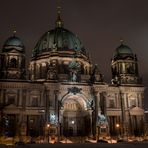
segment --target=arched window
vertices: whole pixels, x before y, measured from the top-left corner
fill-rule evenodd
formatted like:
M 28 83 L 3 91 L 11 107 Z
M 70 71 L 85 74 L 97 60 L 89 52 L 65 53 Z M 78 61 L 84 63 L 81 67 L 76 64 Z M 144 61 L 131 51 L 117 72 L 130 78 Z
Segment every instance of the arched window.
M 14 58 L 13 57 L 10 61 L 10 67 L 12 68 L 16 68 L 17 66 L 17 60 Z

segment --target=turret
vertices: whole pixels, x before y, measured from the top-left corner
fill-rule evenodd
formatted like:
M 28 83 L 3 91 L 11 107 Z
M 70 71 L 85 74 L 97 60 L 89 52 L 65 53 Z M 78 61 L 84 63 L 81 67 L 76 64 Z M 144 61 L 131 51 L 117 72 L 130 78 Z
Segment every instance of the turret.
M 9 37 L 5 42 L 3 46 L 1 55 L 0 59 L 1 67 L 1 75 L 0 79 L 19 79 L 23 80 L 26 79 L 25 62 L 25 48 L 23 43 L 20 38 L 16 36 L 16 31 L 14 31 L 13 34 L 13 36 Z
M 112 83 L 115 84 L 141 84 L 142 82 L 140 76 L 139 78 L 138 66 L 138 62 L 136 54 L 134 54 L 131 48 L 123 43 L 123 41 L 121 41 L 121 45 L 118 47 L 117 47 L 113 56 L 113 58 L 111 62 L 112 78 Z

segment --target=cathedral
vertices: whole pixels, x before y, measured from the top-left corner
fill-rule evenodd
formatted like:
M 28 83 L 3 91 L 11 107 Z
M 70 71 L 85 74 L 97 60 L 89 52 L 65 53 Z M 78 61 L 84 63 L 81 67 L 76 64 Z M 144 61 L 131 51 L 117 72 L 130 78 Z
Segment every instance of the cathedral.
M 144 111 L 143 107 L 144 103 L 144 92 L 145 88 L 142 83 L 142 79 L 140 76 L 138 69 L 138 60 L 136 55 L 133 50 L 122 42 L 117 47 L 115 50 L 110 64 L 112 76 L 110 84 L 106 83 L 99 69 L 97 64 L 93 64 L 91 60 L 88 52 L 84 47 L 77 35 L 76 35 L 64 27 L 64 23 L 62 19 L 60 10 L 58 10 L 57 17 L 54 28 L 44 33 L 39 40 L 32 51 L 32 56 L 29 62 L 29 65 L 26 65 L 26 58 L 25 47 L 21 39 L 15 33 L 4 42 L 0 52 L 0 132 L 1 136 L 6 136 L 10 137 L 19 136 L 26 136 L 37 137 L 41 136 L 51 138 L 59 139 L 62 137 L 77 137 L 81 136 L 86 137 L 94 137 L 96 138 L 108 136 L 121 136 L 119 137 L 142 136 L 145 134 L 144 117 Z

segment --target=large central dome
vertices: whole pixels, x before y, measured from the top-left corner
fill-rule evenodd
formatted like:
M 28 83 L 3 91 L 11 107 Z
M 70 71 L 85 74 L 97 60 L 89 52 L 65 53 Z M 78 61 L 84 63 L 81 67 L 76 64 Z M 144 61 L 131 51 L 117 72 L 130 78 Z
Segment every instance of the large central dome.
M 84 82 L 89 81 L 91 72 L 92 65 L 89 56 L 78 37 L 75 34 L 68 30 L 63 27 L 63 22 L 61 19 L 60 15 L 60 11 L 58 11 L 58 16 L 56 22 L 55 28 L 44 33 L 37 43 L 34 49 L 33 50 L 32 58 L 30 64 L 30 74 L 31 80 L 43 81 L 48 80 L 46 81 L 57 80 L 67 82 L 77 82 L 81 80 Z M 77 75 L 76 77 L 74 76 Z
M 52 51 L 79 51 L 85 54 L 85 50 L 81 42 L 77 36 L 68 30 L 63 28 L 62 26 L 56 26 L 56 28 L 47 32 L 40 38 L 33 51 L 33 57 L 43 53 L 43 52 Z
M 32 56 L 35 57 L 48 53 L 49 55 L 49 52 L 56 51 L 60 52 L 61 51 L 69 51 L 76 52 L 78 51 L 84 55 L 86 55 L 86 52 L 81 42 L 77 36 L 75 34 L 68 30 L 63 27 L 63 22 L 61 18 L 61 14 L 59 9 L 58 11 L 58 17 L 57 17 L 55 29 L 50 30 L 43 34 L 43 35 L 39 40 L 36 45 L 33 51 L 33 52 Z

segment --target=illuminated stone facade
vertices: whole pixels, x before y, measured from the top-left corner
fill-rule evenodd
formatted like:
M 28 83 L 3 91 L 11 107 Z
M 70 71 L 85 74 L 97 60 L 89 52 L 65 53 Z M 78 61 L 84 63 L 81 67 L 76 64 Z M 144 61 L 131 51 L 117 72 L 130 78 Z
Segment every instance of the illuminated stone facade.
M 60 16 L 59 11 L 55 28 L 45 33 L 40 39 L 33 50 L 31 59 L 28 68 L 25 68 L 25 49 L 21 40 L 15 35 L 7 39 L 2 48 L 0 56 L 0 83 L 1 127 L 1 134 L 11 136 L 18 135 L 31 136 L 48 135 L 64 136 L 68 137 L 75 136 L 94 136 L 98 135 L 121 136 L 140 136 L 144 134 L 144 112 L 143 108 L 144 92 L 144 87 L 138 72 L 138 65 L 137 58 L 131 49 L 122 43 L 115 51 L 111 64 L 112 76 L 111 84 L 104 83 L 103 76 L 99 71 L 98 66 L 92 63 L 88 53 L 77 36 L 63 27 L 63 23 Z

